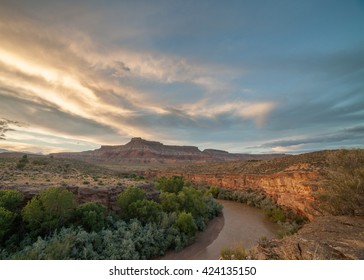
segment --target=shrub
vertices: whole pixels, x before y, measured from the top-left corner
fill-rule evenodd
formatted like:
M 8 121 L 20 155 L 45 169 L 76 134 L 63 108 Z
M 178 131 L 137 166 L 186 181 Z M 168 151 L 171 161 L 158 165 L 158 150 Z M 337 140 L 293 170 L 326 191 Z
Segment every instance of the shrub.
M 286 216 L 282 209 L 277 207 L 274 207 L 266 209 L 265 210 L 266 215 L 272 220 L 272 221 L 276 223 L 281 222 L 285 222 L 286 220 Z
M 176 193 L 180 192 L 185 185 L 185 181 L 184 181 L 183 177 L 178 176 L 174 176 L 170 178 L 162 177 L 156 182 L 156 187 L 161 191 L 165 192 Z
M 128 177 L 131 179 L 135 181 L 140 181 L 145 180 L 144 176 L 139 175 L 135 174 L 132 174 Z
M 179 213 L 176 223 L 176 225 L 179 229 L 180 231 L 184 233 L 188 236 L 194 236 L 197 230 L 197 227 L 194 221 L 193 217 L 191 213 L 187 213 L 183 211 L 184 212 Z
M 220 192 L 221 189 L 219 187 L 215 186 L 210 186 L 207 192 L 207 193 L 212 195 L 214 198 L 218 198 L 218 196 Z
M 144 224 L 148 223 L 149 222 L 155 222 L 155 223 L 159 221 L 161 217 L 162 209 L 161 205 L 155 202 L 155 201 L 143 199 L 144 200 L 139 200 L 130 204 L 128 207 L 127 211 L 128 215 L 128 219 L 136 218 Z
M 106 214 L 106 210 L 104 206 L 98 203 L 94 202 L 88 202 L 79 205 L 76 210 L 76 219 L 77 219 L 76 223 L 80 224 L 85 230 L 90 231 L 99 231 L 104 227 L 105 223 Z
M 143 200 L 145 197 L 145 191 L 133 186 L 131 186 L 126 189 L 118 195 L 117 200 L 118 206 L 120 207 L 121 211 L 121 215 L 126 218 L 132 215 L 133 214 L 128 212 L 129 205 L 139 200 Z
M 169 212 L 178 212 L 180 208 L 180 204 L 179 203 L 177 194 L 173 193 L 166 192 L 162 192 L 160 195 L 160 202 L 162 207 L 164 211 Z
M 67 224 L 73 216 L 76 205 L 74 195 L 69 191 L 62 188 L 58 188 L 52 187 L 41 192 L 39 196 L 32 198 L 22 210 L 22 217 L 33 234 L 48 233 Z
M 15 214 L 7 209 L 3 207 L 0 206 L 0 242 L 1 242 L 9 231 L 10 231 L 11 227 L 12 224 L 15 219 Z
M 0 207 L 3 207 L 11 211 L 14 211 L 19 208 L 19 207 L 24 199 L 24 197 L 22 194 L 15 190 L 0 190 Z
M 178 231 L 177 227 L 171 227 L 165 228 L 154 223 L 148 223 L 144 225 L 139 221 L 134 219 L 129 222 L 119 221 L 113 221 L 113 227 L 109 229 L 104 229 L 97 233 L 93 232 L 87 232 L 80 228 L 63 228 L 44 238 L 39 237 L 37 241 L 25 247 L 14 254 L 10 255 L 3 254 L 4 257 L 14 259 L 86 259 L 111 260 L 115 259 L 124 260 L 150 259 L 157 256 L 164 254 L 167 249 L 179 246 L 183 247 L 187 244 L 186 240 L 188 240 L 184 234 Z
M 244 246 L 239 244 L 239 245 L 234 246 L 230 247 L 226 247 L 222 249 L 220 254 L 222 259 L 227 260 L 244 260 L 247 258 L 247 254 L 245 249 Z
M 178 193 L 178 197 L 180 205 L 181 210 L 185 211 L 186 212 L 190 212 L 194 217 L 201 216 L 206 217 L 207 215 L 208 210 L 207 206 L 204 202 L 203 198 L 204 196 L 202 192 L 193 187 L 185 187 Z
M 16 166 L 19 169 L 23 169 L 29 161 L 27 155 L 23 155 L 23 156 L 18 162 Z
M 277 233 L 279 237 L 284 238 L 282 237 L 289 236 L 295 233 L 300 229 L 302 225 L 298 224 L 297 223 L 293 221 L 294 222 L 289 221 L 291 222 L 279 222 L 280 228 Z

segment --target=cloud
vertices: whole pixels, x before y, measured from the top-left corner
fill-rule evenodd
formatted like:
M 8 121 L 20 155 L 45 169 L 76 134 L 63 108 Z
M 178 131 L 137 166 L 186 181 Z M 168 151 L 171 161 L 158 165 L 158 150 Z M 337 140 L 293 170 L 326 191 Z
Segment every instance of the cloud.
M 338 130 L 331 132 L 318 134 L 310 136 L 303 136 L 295 138 L 285 139 L 268 142 L 258 146 L 261 148 L 270 148 L 274 151 L 286 152 L 289 151 L 295 151 L 301 149 L 306 145 L 311 144 L 324 144 L 328 145 L 332 143 L 339 147 L 340 143 L 344 143 L 346 142 L 355 146 L 355 143 L 360 143 L 363 138 L 364 140 L 364 126 L 356 126 Z
M 228 116 L 236 122 L 251 119 L 255 121 L 256 127 L 261 128 L 264 124 L 266 118 L 270 113 L 276 106 L 275 102 L 246 102 L 238 100 L 234 102 L 218 103 L 206 104 L 202 107 L 198 105 L 184 108 L 186 112 L 190 115 L 194 117 L 199 118 L 208 117 L 217 121 L 221 118 Z
M 20 122 L 11 120 L 4 118 L 0 118 L 0 140 L 5 140 L 7 132 L 11 131 L 15 131 L 16 130 L 12 127 L 21 127 L 25 125 L 21 123 Z

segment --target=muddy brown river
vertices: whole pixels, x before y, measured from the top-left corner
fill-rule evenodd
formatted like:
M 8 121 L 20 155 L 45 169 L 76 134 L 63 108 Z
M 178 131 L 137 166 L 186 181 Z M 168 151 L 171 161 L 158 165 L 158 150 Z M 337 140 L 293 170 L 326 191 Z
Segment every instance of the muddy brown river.
M 160 259 L 173 260 L 213 260 L 219 259 L 222 248 L 237 245 L 243 245 L 247 250 L 256 244 L 260 238 L 265 237 L 270 238 L 275 237 L 278 230 L 278 226 L 268 220 L 262 210 L 236 202 L 223 200 L 218 200 L 224 207 L 222 216 L 217 218 L 210 222 L 206 230 L 198 235 L 194 243 L 179 252 L 169 252 Z

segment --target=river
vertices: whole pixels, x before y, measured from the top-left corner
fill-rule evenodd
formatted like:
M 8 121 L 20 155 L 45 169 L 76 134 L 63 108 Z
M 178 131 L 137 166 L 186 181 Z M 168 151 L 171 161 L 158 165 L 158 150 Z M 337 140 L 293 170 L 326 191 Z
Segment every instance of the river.
M 247 250 L 256 244 L 260 238 L 265 237 L 270 238 L 275 237 L 278 229 L 277 225 L 268 220 L 262 210 L 243 204 L 237 202 L 222 200 L 218 202 L 224 206 L 223 215 L 211 221 L 205 231 L 198 234 L 195 242 L 181 251 L 177 252 L 171 251 L 160 259 L 173 260 L 213 260 L 219 259 L 222 248 L 237 245 L 243 245 Z

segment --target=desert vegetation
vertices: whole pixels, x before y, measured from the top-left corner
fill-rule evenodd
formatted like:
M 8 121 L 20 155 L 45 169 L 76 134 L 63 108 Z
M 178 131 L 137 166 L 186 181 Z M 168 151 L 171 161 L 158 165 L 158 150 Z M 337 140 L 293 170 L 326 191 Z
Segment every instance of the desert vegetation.
M 162 255 L 168 250 L 179 250 L 193 241 L 197 232 L 205 228 L 209 220 L 221 213 L 221 208 L 207 191 L 198 189 L 188 184 L 181 178 L 175 177 L 170 179 L 163 178 L 156 182 L 156 187 L 161 193 L 156 200 L 147 199 L 145 191 L 131 185 L 118 195 L 118 203 L 120 210 L 115 212 L 107 211 L 103 205 L 93 202 L 77 204 L 72 193 L 61 187 L 52 187 L 41 191 L 39 195 L 32 198 L 25 206 L 21 207 L 23 197 L 19 192 L 11 190 L 1 190 L 0 195 L 0 239 L 1 249 L 0 258 L 5 259 L 148 259 Z
M 236 244 L 236 245 L 229 247 L 225 247 L 221 249 L 221 254 L 220 252 L 221 258 L 221 259 L 226 260 L 243 260 L 247 259 L 247 252 L 243 245 L 244 244 Z
M 360 215 L 364 215 L 364 150 L 340 150 L 338 151 L 333 151 L 326 157 L 326 168 L 323 173 L 323 179 L 320 184 L 320 190 L 316 196 L 321 202 L 321 208 L 334 215 L 349 215 L 353 216 Z

